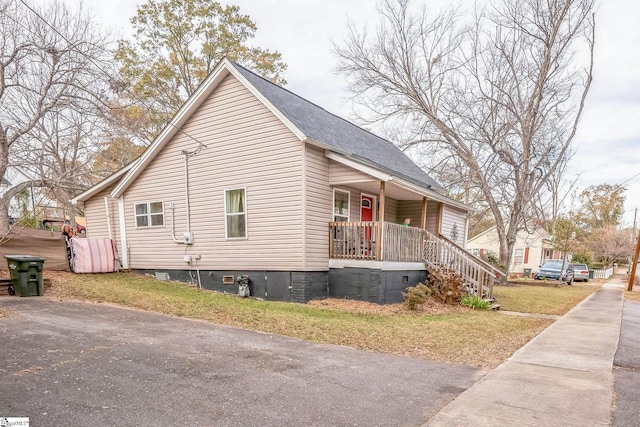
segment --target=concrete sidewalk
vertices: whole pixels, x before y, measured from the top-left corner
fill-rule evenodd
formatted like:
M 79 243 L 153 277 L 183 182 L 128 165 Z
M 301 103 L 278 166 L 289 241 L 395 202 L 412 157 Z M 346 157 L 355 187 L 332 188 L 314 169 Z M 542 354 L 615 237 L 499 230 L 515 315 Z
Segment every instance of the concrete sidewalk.
M 425 426 L 520 426 L 524 425 L 541 426 L 609 426 L 614 387 L 613 362 L 619 340 L 623 305 L 624 276 L 620 275 L 608 281 L 595 293 L 583 301 L 519 350 L 511 357 L 446 406 L 428 422 Z
M 640 382 L 640 328 L 640 302 L 625 299 L 623 311 L 620 340 L 614 361 L 615 393 L 616 398 L 612 416 L 612 427 L 637 427 L 640 419 L 640 408 L 638 404 L 640 400 L 640 390 L 638 386 Z

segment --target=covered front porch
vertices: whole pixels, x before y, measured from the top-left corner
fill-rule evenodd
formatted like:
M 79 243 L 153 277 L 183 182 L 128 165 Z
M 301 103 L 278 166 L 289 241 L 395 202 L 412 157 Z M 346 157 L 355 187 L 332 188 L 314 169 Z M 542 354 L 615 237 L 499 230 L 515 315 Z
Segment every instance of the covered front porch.
M 434 268 L 446 268 L 455 270 L 463 276 L 470 293 L 487 297 L 491 297 L 494 282 L 503 273 L 445 237 L 435 235 L 424 229 L 385 222 L 381 224 L 374 222 L 334 222 L 329 225 L 330 231 L 330 266 L 370 266 L 374 268 L 380 268 L 385 265 L 393 265 L 396 270 L 403 266 L 408 270 L 413 270 L 419 263 L 427 270 Z M 345 260 L 355 261 L 346 264 Z
M 357 165 L 344 157 L 330 154 L 330 183 L 333 189 L 333 220 L 329 225 L 329 265 L 331 269 L 370 269 L 378 271 L 377 277 L 387 271 L 396 271 L 405 288 L 416 284 L 411 282 L 411 271 L 426 271 L 441 268 L 453 269 L 462 275 L 470 293 L 490 298 L 494 281 L 500 272 L 464 249 L 467 233 L 467 220 L 469 208 L 465 205 L 447 197 L 427 186 L 421 185 Z

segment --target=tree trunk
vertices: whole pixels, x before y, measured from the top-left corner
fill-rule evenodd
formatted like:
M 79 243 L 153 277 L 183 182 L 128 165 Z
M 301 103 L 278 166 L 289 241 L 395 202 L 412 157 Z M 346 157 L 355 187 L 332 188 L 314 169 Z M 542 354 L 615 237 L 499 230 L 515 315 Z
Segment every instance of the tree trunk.
M 10 218 L 9 213 L 10 199 L 7 198 L 6 195 L 0 198 L 0 234 L 4 236 L 9 232 L 10 228 Z

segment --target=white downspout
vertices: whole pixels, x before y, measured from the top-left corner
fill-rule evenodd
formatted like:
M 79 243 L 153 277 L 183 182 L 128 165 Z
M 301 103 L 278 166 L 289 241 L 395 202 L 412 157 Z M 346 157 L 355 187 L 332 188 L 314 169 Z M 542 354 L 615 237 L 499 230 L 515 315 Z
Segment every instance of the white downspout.
M 111 222 L 111 218 L 109 206 L 108 198 L 106 195 L 104 198 L 105 206 L 106 220 L 107 218 L 108 235 L 109 239 L 113 240 L 112 226 Z
M 307 190 L 306 192 L 307 184 L 307 163 L 306 159 L 307 155 L 307 144 L 303 140 L 302 145 L 302 207 L 303 205 L 302 214 L 302 230 L 303 228 L 302 236 L 302 270 L 306 272 L 307 266 L 307 220 L 306 210 L 307 202 Z M 327 253 L 328 256 L 328 250 Z
M 129 254 L 126 233 L 125 215 L 124 202 L 124 197 L 120 196 L 118 200 L 119 222 L 120 228 L 121 252 L 122 268 L 127 270 L 129 267 L 129 262 L 128 258 Z

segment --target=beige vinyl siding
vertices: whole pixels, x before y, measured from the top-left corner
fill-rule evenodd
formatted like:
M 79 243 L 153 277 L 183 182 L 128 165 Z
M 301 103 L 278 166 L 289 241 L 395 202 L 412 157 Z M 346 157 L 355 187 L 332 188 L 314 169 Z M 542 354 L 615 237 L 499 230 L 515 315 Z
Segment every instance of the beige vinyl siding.
M 350 204 L 349 208 L 350 220 L 352 222 L 357 222 L 361 221 L 361 201 L 363 192 L 359 190 L 345 186 L 336 186 L 335 189 L 342 191 L 348 191 L 350 195 Z M 398 212 L 398 200 L 387 197 L 385 205 L 385 222 L 401 223 L 404 218 L 399 219 Z M 375 197 L 375 203 L 379 205 L 379 194 L 376 193 L 364 192 L 364 194 Z M 375 220 L 378 220 L 379 207 L 376 205 L 375 214 Z
M 349 191 L 350 195 L 350 221 L 355 222 L 361 221 L 361 198 L 363 193 L 359 190 L 343 186 L 335 187 L 335 188 L 342 191 Z M 384 221 L 395 223 L 402 223 L 404 217 L 399 216 L 399 201 L 388 197 L 385 200 L 385 216 Z M 374 193 L 374 194 L 366 192 L 367 195 L 375 196 L 376 200 L 376 203 L 379 203 L 379 194 Z M 378 220 L 379 207 L 376 207 L 375 220 Z
M 333 161 L 329 161 L 329 181 L 330 185 L 338 186 L 341 185 L 347 185 L 350 183 L 356 183 L 377 181 L 376 179 L 362 172 L 358 171 L 340 163 Z
M 229 75 L 183 126 L 184 132 L 178 132 L 141 174 L 125 193 L 124 202 L 131 268 L 138 269 L 150 268 L 184 269 L 191 268 L 184 261 L 184 254 L 199 255 L 198 268 L 217 270 L 303 270 L 302 184 L 303 144 L 262 104 L 241 84 Z M 246 188 L 247 239 L 225 240 L 225 219 L 224 204 L 225 190 Z M 135 203 L 164 201 L 165 227 L 135 228 L 134 207 Z M 196 152 L 200 142 L 204 144 L 199 152 L 189 158 L 189 190 L 191 228 L 195 244 L 186 246 L 172 241 L 171 203 L 175 208 L 175 235 L 180 240 L 187 227 L 185 192 L 185 157 L 181 151 Z
M 436 202 L 429 200 L 427 204 L 427 214 L 426 229 L 433 234 L 437 235 L 439 234 L 438 225 L 438 213 L 441 208 L 441 202 Z
M 422 214 L 422 201 L 399 201 L 398 206 L 398 218 L 399 222 L 403 222 L 406 217 L 412 219 L 410 225 L 414 227 L 420 227 L 422 222 L 421 220 Z
M 107 197 L 108 206 L 111 224 L 111 238 L 115 241 L 119 256 L 121 256 L 120 234 L 118 204 L 117 199 L 114 199 L 109 196 L 112 187 L 105 189 L 89 200 L 84 203 L 85 216 L 86 220 L 86 230 L 87 238 L 100 239 L 104 239 L 109 238 L 107 215 L 107 210 L 105 207 L 105 197 Z
M 398 213 L 398 201 L 389 197 L 385 197 L 385 210 L 384 221 L 388 222 L 397 223 L 402 223 L 404 218 L 399 218 Z
M 87 231 L 87 238 L 108 238 L 108 228 L 104 197 L 109 195 L 110 189 L 106 189 L 84 203 L 84 207 Z M 112 220 L 114 216 L 117 216 L 117 200 L 112 211 L 110 210 Z
M 441 234 L 445 237 L 453 241 L 459 245 L 465 248 L 466 240 L 466 212 L 461 210 L 456 209 L 450 206 L 444 205 L 442 212 L 442 229 Z M 452 235 L 454 228 L 454 224 L 457 232 L 455 240 Z
M 306 188 L 305 195 L 306 199 L 305 206 L 306 221 L 305 226 L 305 270 L 326 270 L 328 266 L 328 258 L 329 224 L 332 220 L 333 212 L 333 191 L 329 184 L 329 161 L 325 156 L 323 151 L 306 145 L 306 169 L 305 180 Z M 351 201 L 354 196 L 351 194 Z

